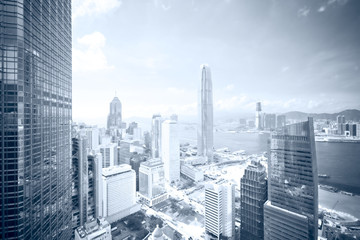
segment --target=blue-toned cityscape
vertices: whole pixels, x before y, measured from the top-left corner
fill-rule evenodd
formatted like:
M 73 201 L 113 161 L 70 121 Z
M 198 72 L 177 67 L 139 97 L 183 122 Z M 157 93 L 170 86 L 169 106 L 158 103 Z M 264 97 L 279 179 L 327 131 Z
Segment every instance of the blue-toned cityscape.
M 294 1 L 276 0 L 269 1 L 201 0 L 184 1 L 158 0 L 146 2 L 136 0 L 6 0 L 0 2 L 0 70 L 0 128 L 0 207 L 0 239 L 116 240 L 129 239 L 165 240 L 170 239 L 242 239 L 285 239 L 360 239 L 360 109 L 360 84 L 358 80 L 360 65 L 360 11 L 360 2 L 355 0 Z

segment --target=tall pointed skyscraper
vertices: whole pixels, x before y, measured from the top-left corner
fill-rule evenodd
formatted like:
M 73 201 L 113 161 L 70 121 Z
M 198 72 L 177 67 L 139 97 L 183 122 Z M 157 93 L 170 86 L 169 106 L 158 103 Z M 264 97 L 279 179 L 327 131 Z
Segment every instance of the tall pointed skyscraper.
M 114 97 L 110 104 L 110 112 L 108 116 L 108 118 L 107 125 L 108 129 L 113 128 L 120 129 L 122 126 L 122 105 L 118 97 Z
M 201 156 L 207 157 L 208 161 L 213 161 L 213 102 L 212 83 L 211 74 L 209 66 L 205 65 L 201 65 L 201 79 L 198 98 L 198 120 L 197 139 L 198 145 L 197 147 L 198 155 Z
M 72 103 L 72 69 L 71 0 L 23 0 L 19 1 L 0 1 L 0 74 L 0 186 L 0 239 L 71 239 L 71 222 L 71 133 Z
M 314 135 L 313 119 L 309 117 L 308 121 L 284 126 L 271 135 L 271 146 L 269 163 L 268 186 L 268 200 L 264 205 L 264 231 L 265 239 L 317 239 L 318 219 L 318 181 L 317 164 Z

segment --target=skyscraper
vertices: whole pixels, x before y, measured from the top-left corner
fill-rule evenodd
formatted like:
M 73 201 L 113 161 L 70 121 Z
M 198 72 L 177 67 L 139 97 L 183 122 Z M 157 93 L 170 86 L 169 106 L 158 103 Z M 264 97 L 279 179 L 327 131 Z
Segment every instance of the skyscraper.
M 345 116 L 343 115 L 338 115 L 337 118 L 337 134 L 342 135 L 346 134 L 345 133 Z
M 105 168 L 110 167 L 115 165 L 119 165 L 118 156 L 118 151 L 117 144 L 115 143 L 111 143 L 109 144 L 100 146 L 100 152 L 102 155 L 102 167 Z
M 157 158 L 161 157 L 161 126 L 162 120 L 161 115 L 158 114 L 154 114 L 152 118 L 152 128 L 151 132 L 152 142 L 152 156 L 153 158 Z
M 235 229 L 235 185 L 231 183 L 221 180 L 218 182 L 205 185 L 205 231 L 208 235 L 213 236 L 217 238 L 224 237 L 230 238 L 234 237 Z
M 268 192 L 268 200 L 264 206 L 264 223 L 265 239 L 317 239 L 318 211 L 318 178 L 314 134 L 313 119 L 308 117 L 308 121 L 288 125 L 278 130 L 271 135 L 271 146 L 269 163 Z
M 168 182 L 175 182 L 180 180 L 180 148 L 177 122 L 171 120 L 167 120 L 162 123 L 162 129 L 161 133 L 162 133 L 161 151 L 162 161 L 164 162 L 165 180 Z
M 212 82 L 210 69 L 208 65 L 201 65 L 201 76 L 199 92 L 198 97 L 198 118 L 197 141 L 197 147 L 198 155 L 201 156 L 207 157 L 208 161 L 213 161 L 213 103 Z
M 240 239 L 244 240 L 259 239 L 259 240 L 264 239 L 264 208 L 263 206 L 267 199 L 267 190 L 266 171 L 265 167 L 258 162 L 254 161 L 245 169 L 244 175 L 241 180 L 241 222 Z
M 107 127 L 109 130 L 110 128 L 121 129 L 122 127 L 122 105 L 118 97 L 114 97 L 110 104 L 110 112 L 108 116 Z
M 264 124 L 264 128 L 271 130 L 275 129 L 276 127 L 276 115 L 274 114 L 266 114 L 265 113 L 263 122 Z
M 72 183 L 72 219 L 73 223 L 72 227 L 74 230 L 78 227 L 83 225 L 87 220 L 88 198 L 88 170 L 87 147 L 87 138 L 78 134 L 72 138 L 72 165 L 71 169 Z
M 88 156 L 89 172 L 89 198 L 91 198 L 89 201 L 90 205 L 94 205 L 94 207 L 90 206 L 90 210 L 88 213 L 88 219 L 91 219 L 92 214 L 96 218 L 103 216 L 102 211 L 102 158 L 102 154 L 98 153 L 91 152 Z
M 71 235 L 71 129 L 70 124 L 72 116 L 72 79 L 71 12 L 71 0 L 50 0 L 46 1 L 24 0 L 22 1 L 0 1 L 1 24 L 0 29 L 0 69 L 1 74 L 0 87 L 0 150 L 0 239 L 69 239 Z
M 256 104 L 256 108 L 255 123 L 256 129 L 261 130 L 263 127 L 262 121 L 262 117 L 261 110 L 262 112 L 261 106 L 261 102 L 257 102 Z
M 276 122 L 276 126 L 279 128 L 284 127 L 286 124 L 286 116 L 284 115 L 278 115 L 277 118 Z
M 160 158 L 156 159 L 151 159 L 147 161 L 140 164 L 139 175 L 139 195 L 142 200 L 144 200 L 147 205 L 152 206 L 164 201 L 169 198 L 166 192 L 165 186 L 164 169 L 164 165 Z

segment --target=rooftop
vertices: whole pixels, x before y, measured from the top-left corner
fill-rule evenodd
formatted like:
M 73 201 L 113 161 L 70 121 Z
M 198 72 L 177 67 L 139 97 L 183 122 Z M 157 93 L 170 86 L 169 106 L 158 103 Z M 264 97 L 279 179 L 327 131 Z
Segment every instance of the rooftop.
M 106 177 L 110 177 L 109 176 L 118 174 L 130 171 L 132 170 L 130 165 L 126 164 L 120 164 L 122 165 L 112 166 L 107 168 L 103 168 L 102 171 L 102 175 Z
M 158 166 L 163 164 L 162 160 L 159 158 L 153 158 L 141 163 L 142 166 L 151 167 L 153 167 Z
M 103 218 L 97 218 L 99 219 L 94 219 L 93 221 L 85 223 L 85 225 L 77 228 L 76 230 L 81 238 L 83 238 L 90 234 L 102 229 L 103 229 L 109 226 L 109 223 Z

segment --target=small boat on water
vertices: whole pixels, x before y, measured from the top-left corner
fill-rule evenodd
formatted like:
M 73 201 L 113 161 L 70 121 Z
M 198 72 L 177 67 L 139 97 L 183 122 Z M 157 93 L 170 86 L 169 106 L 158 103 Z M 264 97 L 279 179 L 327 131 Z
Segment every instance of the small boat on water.
M 318 174 L 318 177 L 321 178 L 330 178 L 330 176 L 325 174 Z

